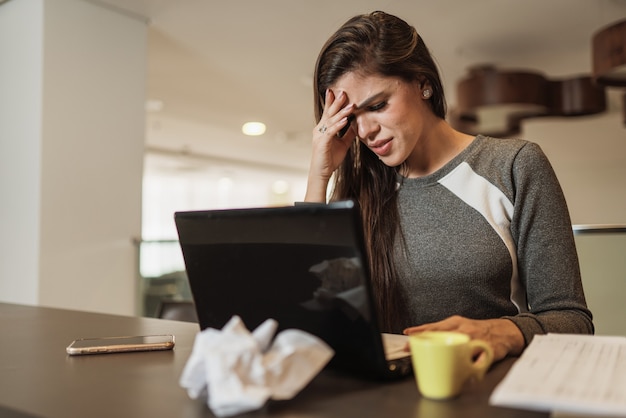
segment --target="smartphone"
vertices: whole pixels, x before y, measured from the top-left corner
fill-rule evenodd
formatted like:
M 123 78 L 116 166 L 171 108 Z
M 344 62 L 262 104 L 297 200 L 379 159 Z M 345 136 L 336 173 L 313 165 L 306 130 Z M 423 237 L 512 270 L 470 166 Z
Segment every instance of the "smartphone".
M 175 344 L 175 339 L 173 335 L 146 335 L 144 336 L 104 337 L 102 338 L 84 338 L 75 340 L 66 348 L 66 352 L 70 355 L 80 355 L 127 352 L 142 351 L 171 350 Z
M 349 115 L 348 118 L 347 123 L 337 134 L 338 137 L 341 138 L 346 134 L 352 123 L 355 119 L 355 116 L 353 115 Z

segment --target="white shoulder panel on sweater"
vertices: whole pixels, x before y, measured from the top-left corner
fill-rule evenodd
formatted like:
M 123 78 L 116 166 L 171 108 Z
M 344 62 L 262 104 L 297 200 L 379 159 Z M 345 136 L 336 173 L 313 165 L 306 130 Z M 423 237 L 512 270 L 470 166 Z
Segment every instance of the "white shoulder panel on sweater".
M 510 231 L 510 227 L 514 206 L 503 192 L 485 178 L 477 174 L 467 162 L 462 162 L 438 182 L 464 202 L 480 213 L 496 232 L 506 246 L 510 254 L 512 262 L 511 293 L 511 300 L 516 306 L 519 312 L 528 312 L 526 294 L 519 279 L 517 263 L 516 246 Z

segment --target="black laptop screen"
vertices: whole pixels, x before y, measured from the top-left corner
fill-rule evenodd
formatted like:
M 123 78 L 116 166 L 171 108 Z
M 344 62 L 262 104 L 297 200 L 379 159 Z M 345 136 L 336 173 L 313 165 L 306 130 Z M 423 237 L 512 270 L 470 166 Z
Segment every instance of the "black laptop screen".
M 254 329 L 267 318 L 278 319 L 280 328 L 305 328 L 317 335 L 324 335 L 327 330 L 332 330 L 332 322 L 337 320 L 336 308 L 341 305 L 342 313 L 356 320 L 363 310 L 363 306 L 354 306 L 343 302 L 342 295 L 365 291 L 360 266 L 351 248 L 345 247 L 318 246 L 291 244 L 255 244 L 192 245 L 184 248 L 185 257 L 191 261 L 187 267 L 189 276 L 197 279 L 192 286 L 197 305 L 203 307 L 197 312 L 202 327 L 220 328 L 234 315 L 239 315 L 249 329 Z M 367 303 L 364 295 L 357 302 Z
M 175 215 L 181 246 L 201 328 L 220 328 L 235 315 L 240 316 L 250 331 L 269 318 L 277 319 L 279 330 L 290 328 L 302 329 L 324 339 L 336 352 L 333 364 L 343 368 L 360 367 L 367 363 L 379 368 L 382 356 L 382 344 L 371 343 L 381 340 L 371 305 L 371 298 L 361 244 L 354 214 L 349 210 L 336 210 L 320 215 L 318 209 L 292 207 L 270 209 L 193 212 L 180 212 Z

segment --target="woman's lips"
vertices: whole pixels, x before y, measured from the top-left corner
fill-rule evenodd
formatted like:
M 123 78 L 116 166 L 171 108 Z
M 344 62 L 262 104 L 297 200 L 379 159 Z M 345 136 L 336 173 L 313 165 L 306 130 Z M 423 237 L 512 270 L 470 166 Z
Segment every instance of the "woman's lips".
M 390 153 L 391 149 L 391 145 L 392 139 L 387 139 L 385 140 L 380 140 L 370 144 L 369 147 L 371 150 L 379 156 L 384 156 Z

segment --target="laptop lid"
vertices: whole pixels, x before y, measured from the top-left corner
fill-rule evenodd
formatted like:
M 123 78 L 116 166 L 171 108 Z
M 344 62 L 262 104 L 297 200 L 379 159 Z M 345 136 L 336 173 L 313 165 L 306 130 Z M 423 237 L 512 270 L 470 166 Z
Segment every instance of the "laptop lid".
M 386 359 L 373 302 L 359 211 L 352 201 L 326 204 L 280 207 L 178 212 L 174 218 L 201 329 L 209 327 L 220 329 L 234 315 L 239 315 L 251 331 L 268 318 L 276 319 L 280 330 L 290 328 L 300 329 L 320 337 L 336 351 L 329 367 L 377 377 L 391 377 L 411 373 L 406 359 L 397 359 L 391 362 Z

